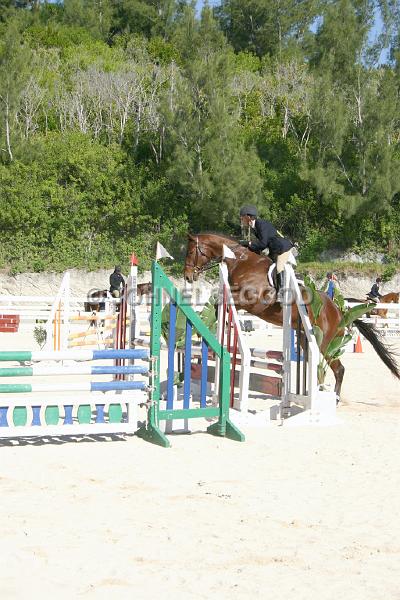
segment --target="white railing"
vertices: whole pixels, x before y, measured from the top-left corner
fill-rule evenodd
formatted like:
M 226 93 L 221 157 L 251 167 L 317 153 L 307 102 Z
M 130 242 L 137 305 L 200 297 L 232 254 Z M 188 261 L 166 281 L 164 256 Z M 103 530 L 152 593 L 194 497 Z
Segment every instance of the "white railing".
M 283 385 L 281 409 L 281 418 L 291 416 L 291 424 L 332 424 L 336 422 L 336 392 L 324 390 L 318 383 L 318 367 L 320 360 L 320 352 L 306 308 L 299 285 L 291 264 L 285 264 L 285 278 L 283 316 L 283 342 L 284 364 Z M 302 327 L 307 340 L 307 350 L 302 359 L 308 361 L 306 374 L 307 380 L 302 382 L 306 393 L 299 394 L 297 389 L 293 393 L 292 388 L 293 380 L 291 362 L 291 333 L 293 328 L 292 317 L 292 304 L 296 304 Z M 302 406 L 303 412 L 292 415 L 292 403 Z M 299 381 L 295 381 L 298 388 Z
M 389 315 L 395 313 L 395 316 L 383 318 L 382 316 L 376 315 L 368 315 L 362 318 L 363 321 L 371 323 L 375 325 L 380 328 L 388 328 L 400 331 L 400 303 L 378 303 L 373 305 L 374 310 L 376 309 L 387 310 Z M 351 308 L 363 303 L 361 302 L 346 302 L 346 305 Z
M 300 402 L 303 404 L 305 410 L 310 410 L 318 393 L 318 384 L 317 373 L 320 356 L 320 351 L 315 338 L 312 327 L 293 268 L 286 264 L 285 271 L 284 306 L 283 307 L 283 345 L 284 363 L 283 386 L 283 394 L 281 408 L 281 416 L 286 417 L 291 405 L 291 401 Z M 298 395 L 291 392 L 292 379 L 291 366 L 292 341 L 291 338 L 291 332 L 293 327 L 292 320 L 292 304 L 296 304 L 308 345 L 307 395 Z
M 241 365 L 239 380 L 239 398 L 234 400 L 234 408 L 239 410 L 246 414 L 248 410 L 248 399 L 250 375 L 251 357 L 251 352 L 246 341 L 241 329 L 241 323 L 234 302 L 228 280 L 228 272 L 226 264 L 222 263 L 219 268 L 220 288 L 220 293 L 218 309 L 217 340 L 226 347 L 227 336 L 231 334 L 228 330 L 229 324 L 226 323 L 226 310 L 229 306 L 231 317 L 231 322 L 236 332 Z M 215 379 L 215 390 L 219 390 L 219 357 L 216 358 Z
M 57 294 L 50 312 L 49 317 L 45 326 L 46 334 L 45 350 L 60 350 L 67 347 L 69 330 L 69 320 L 70 308 L 69 304 L 70 298 L 70 273 L 67 271 L 64 275 Z
M 27 327 L 31 328 L 40 321 L 47 322 L 50 316 L 55 300 L 55 296 L 14 296 L 0 295 L 0 313 L 12 314 L 19 315 L 20 319 L 20 328 Z M 70 310 L 80 314 L 84 312 L 84 304 L 88 298 L 70 297 Z

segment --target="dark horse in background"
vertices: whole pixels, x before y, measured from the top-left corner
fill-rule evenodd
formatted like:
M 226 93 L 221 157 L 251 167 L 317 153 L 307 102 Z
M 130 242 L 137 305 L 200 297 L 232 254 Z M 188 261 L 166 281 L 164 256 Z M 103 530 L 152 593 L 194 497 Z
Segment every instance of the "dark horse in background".
M 226 258 L 225 261 L 228 269 L 229 281 L 237 309 L 243 309 L 267 322 L 281 327 L 284 319 L 281 304 L 276 302 L 276 292 L 268 282 L 267 273 L 272 261 L 269 257 L 257 254 L 243 247 L 234 239 L 223 235 L 210 233 L 201 233 L 196 235 L 189 235 L 184 271 L 185 279 L 190 283 L 196 280 L 200 274 L 213 264 L 221 261 L 223 254 L 223 245 L 229 246 L 236 258 Z M 338 307 L 326 293 L 319 292 L 322 303 L 322 307 L 318 319 L 314 319 L 310 305 L 306 306 L 312 324 L 317 324 L 323 333 L 323 340 L 320 348 L 323 355 L 332 339 L 339 335 L 344 335 L 344 329 L 339 327 L 343 315 Z M 400 371 L 392 353 L 381 341 L 378 333 L 372 324 L 356 319 L 353 324 L 371 344 L 378 355 L 396 378 L 400 379 Z M 328 363 L 335 376 L 335 392 L 339 399 L 344 373 L 344 368 L 340 360 L 336 359 Z M 294 328 L 298 318 L 298 310 L 296 304 L 292 304 L 292 322 Z M 305 287 L 300 287 L 303 297 L 307 298 L 308 293 Z
M 105 302 L 107 298 L 111 296 L 109 291 L 107 290 L 95 290 L 88 293 L 87 300 L 84 304 L 84 308 L 85 312 L 97 312 L 105 309 Z M 152 286 L 151 282 L 137 284 L 137 290 L 136 303 L 139 304 L 141 303 L 143 297 L 147 295 L 151 295 L 152 290 Z M 119 310 L 119 304 L 117 304 L 117 313 Z

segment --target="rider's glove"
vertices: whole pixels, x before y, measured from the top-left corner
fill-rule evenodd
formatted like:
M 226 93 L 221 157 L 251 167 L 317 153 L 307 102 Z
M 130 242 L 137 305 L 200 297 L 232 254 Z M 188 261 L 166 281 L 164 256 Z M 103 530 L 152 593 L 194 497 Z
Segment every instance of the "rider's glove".
M 241 240 L 240 243 L 241 246 L 248 248 L 250 244 L 250 242 L 246 240 Z

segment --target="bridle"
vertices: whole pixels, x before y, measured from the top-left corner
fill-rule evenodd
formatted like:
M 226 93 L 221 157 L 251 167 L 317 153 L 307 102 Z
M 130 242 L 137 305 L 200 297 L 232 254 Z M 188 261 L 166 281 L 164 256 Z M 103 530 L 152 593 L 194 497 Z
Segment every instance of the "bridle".
M 188 255 L 189 257 L 195 252 L 193 263 L 188 263 L 186 259 L 185 263 L 185 267 L 189 267 L 192 268 L 194 273 L 198 274 L 216 267 L 221 261 L 224 255 L 215 256 L 217 257 L 210 256 L 206 253 L 200 245 L 198 237 L 196 235 L 196 242 L 195 249 L 194 247 Z M 199 268 L 198 264 L 198 260 L 200 256 L 205 257 L 209 262 Z M 240 244 L 236 244 L 234 248 L 241 245 Z M 239 257 L 241 259 L 243 255 Z
M 198 237 L 196 235 L 196 243 L 195 248 L 192 249 L 188 256 L 190 256 L 195 252 L 193 263 L 189 263 L 185 260 L 185 267 L 189 267 L 192 268 L 195 274 L 199 274 L 212 268 L 216 267 L 222 259 L 222 255 L 217 257 L 210 256 L 204 251 L 200 245 Z M 198 267 L 198 260 L 200 256 L 204 256 L 209 262 L 201 267 Z

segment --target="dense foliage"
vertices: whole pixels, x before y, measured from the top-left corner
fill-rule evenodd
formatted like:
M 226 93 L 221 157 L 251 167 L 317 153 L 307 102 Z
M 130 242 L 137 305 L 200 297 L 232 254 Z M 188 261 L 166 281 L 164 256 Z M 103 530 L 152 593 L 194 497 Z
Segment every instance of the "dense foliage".
M 321 251 L 331 248 L 379 249 L 396 259 L 400 241 L 400 104 L 400 0 L 222 0 L 214 10 L 206 3 L 199 16 L 194 2 L 184 0 L 67 0 L 61 3 L 44 3 L 39 0 L 0 0 L 0 227 L 2 231 L 0 266 L 11 271 L 109 267 L 115 262 L 126 264 L 133 247 L 146 267 L 157 239 L 178 256 L 188 230 L 210 229 L 238 234 L 238 209 L 242 203 L 253 203 L 300 246 L 302 260 L 315 260 Z M 383 22 L 382 35 L 374 34 L 377 14 Z

